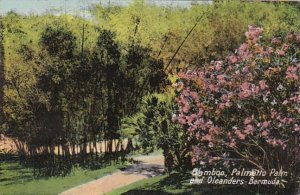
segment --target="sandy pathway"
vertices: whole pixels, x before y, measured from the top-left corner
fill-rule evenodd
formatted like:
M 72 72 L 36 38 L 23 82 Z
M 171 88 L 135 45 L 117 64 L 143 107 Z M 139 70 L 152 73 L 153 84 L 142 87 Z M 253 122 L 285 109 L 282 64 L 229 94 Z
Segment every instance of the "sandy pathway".
M 70 189 L 60 194 L 63 195 L 98 195 L 106 193 L 111 191 L 117 188 L 136 182 L 136 181 L 155 176 L 162 174 L 164 168 L 163 163 L 164 165 L 163 155 L 152 155 L 148 156 L 137 156 L 132 159 L 136 160 L 140 162 L 129 167 L 122 171 L 119 171 L 110 175 L 105 176 L 101 178 L 87 183 Z

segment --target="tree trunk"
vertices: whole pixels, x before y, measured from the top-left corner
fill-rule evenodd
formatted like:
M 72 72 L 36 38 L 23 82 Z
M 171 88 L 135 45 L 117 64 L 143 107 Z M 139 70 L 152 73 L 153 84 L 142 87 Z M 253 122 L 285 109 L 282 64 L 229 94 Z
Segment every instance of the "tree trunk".
M 107 147 L 108 149 L 108 153 L 112 153 L 113 145 L 113 140 L 110 139 L 108 142 L 108 146 Z
M 98 156 L 98 152 L 96 139 L 94 138 L 93 142 L 93 146 L 95 150 L 95 154 L 97 158 Z
M 120 150 L 120 148 L 119 150 L 121 142 L 119 138 L 118 141 L 115 146 L 115 152 L 121 151 Z
M 60 151 L 60 145 L 58 143 L 57 147 L 58 151 L 58 154 L 57 154 L 59 158 L 61 154 Z
M 93 157 L 94 151 L 93 152 L 92 142 L 90 141 L 88 142 L 89 146 L 89 152 L 91 157 Z
M 132 138 L 128 138 L 128 141 L 127 146 L 125 150 L 128 152 L 131 152 L 129 151 L 133 150 L 133 145 Z
M 76 154 L 75 147 L 76 147 L 74 143 L 72 146 L 72 155 L 75 155 Z
M 173 164 L 174 160 L 173 155 L 171 153 L 169 148 L 165 148 L 167 149 L 164 149 L 163 153 L 165 161 L 164 162 L 165 168 L 168 173 L 170 173 L 171 172 L 173 168 Z

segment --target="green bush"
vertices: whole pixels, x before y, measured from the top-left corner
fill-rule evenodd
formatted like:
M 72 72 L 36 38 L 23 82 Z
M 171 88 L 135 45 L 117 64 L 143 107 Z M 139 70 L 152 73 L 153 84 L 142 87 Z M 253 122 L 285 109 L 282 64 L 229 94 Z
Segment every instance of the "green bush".
M 147 153 L 149 153 L 156 149 L 163 149 L 163 153 L 165 158 L 165 165 L 169 171 L 176 169 L 187 169 L 190 165 L 190 149 L 188 144 L 187 146 L 187 138 L 188 134 L 180 129 L 179 125 L 172 122 L 171 117 L 175 110 L 176 110 L 176 106 L 174 102 L 174 95 L 170 94 L 153 94 L 144 97 L 142 103 L 141 103 L 139 112 L 133 116 L 123 119 L 122 126 L 122 134 L 126 137 L 132 138 L 135 137 L 137 138 L 141 148 Z

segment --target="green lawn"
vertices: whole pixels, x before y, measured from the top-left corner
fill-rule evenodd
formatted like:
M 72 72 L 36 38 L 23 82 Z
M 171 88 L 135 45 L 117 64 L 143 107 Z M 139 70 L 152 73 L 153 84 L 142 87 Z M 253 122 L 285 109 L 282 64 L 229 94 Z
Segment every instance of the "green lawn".
M 125 165 L 115 165 L 109 166 L 96 170 L 83 169 L 79 168 L 74 171 L 69 175 L 64 177 L 54 177 L 46 178 L 34 179 L 32 169 L 26 168 L 20 165 L 16 162 L 0 162 L 0 195 L 16 195 L 20 194 L 25 195 L 48 195 L 57 194 L 70 188 L 87 182 L 92 180 L 97 179 L 103 176 L 119 170 L 121 168 L 125 167 Z

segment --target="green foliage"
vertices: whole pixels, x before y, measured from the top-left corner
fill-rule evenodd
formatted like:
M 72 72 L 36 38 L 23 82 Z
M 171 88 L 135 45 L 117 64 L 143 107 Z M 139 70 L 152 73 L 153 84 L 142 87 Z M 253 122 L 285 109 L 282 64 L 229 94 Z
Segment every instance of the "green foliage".
M 48 27 L 42 32 L 41 36 L 41 40 L 40 40 L 42 48 L 46 50 L 51 56 L 55 56 L 59 55 L 58 57 L 63 59 L 72 57 L 74 50 L 76 45 L 75 40 L 76 39 L 72 32 L 62 27 L 52 28 L 53 27 Z
M 147 4 L 145 1 L 135 1 L 127 7 L 112 7 L 106 8 L 99 5 L 95 7 L 92 11 L 96 19 L 102 27 L 117 32 L 117 39 L 123 43 L 128 44 L 129 37 L 133 37 L 140 42 L 142 46 L 151 46 L 153 50 L 152 55 L 162 57 L 167 63 L 175 51 L 188 32 L 194 25 L 199 16 L 204 15 L 177 55 L 173 63 L 174 66 L 196 65 L 203 61 L 208 62 L 213 59 L 217 58 L 229 51 L 233 51 L 244 38 L 244 33 L 248 25 L 254 25 L 263 27 L 266 31 L 265 36 L 271 37 L 272 35 L 292 31 L 299 31 L 300 25 L 300 19 L 299 9 L 295 6 L 282 3 L 278 3 L 274 4 L 270 3 L 254 2 L 248 3 L 235 0 L 230 0 L 208 5 L 204 4 L 194 5 L 189 9 L 169 7 L 161 7 Z
M 165 164 L 169 170 L 169 171 L 175 168 L 181 168 L 183 169 L 189 166 L 189 151 L 187 141 L 187 133 L 183 132 L 178 125 L 173 123 L 171 120 L 172 115 L 176 109 L 176 106 L 174 102 L 174 94 L 153 94 L 144 97 L 140 106 L 139 112 L 131 117 L 124 118 L 122 125 L 122 132 L 125 137 L 137 137 L 138 140 L 143 150 L 148 153 L 156 149 L 163 149 L 165 158 Z

